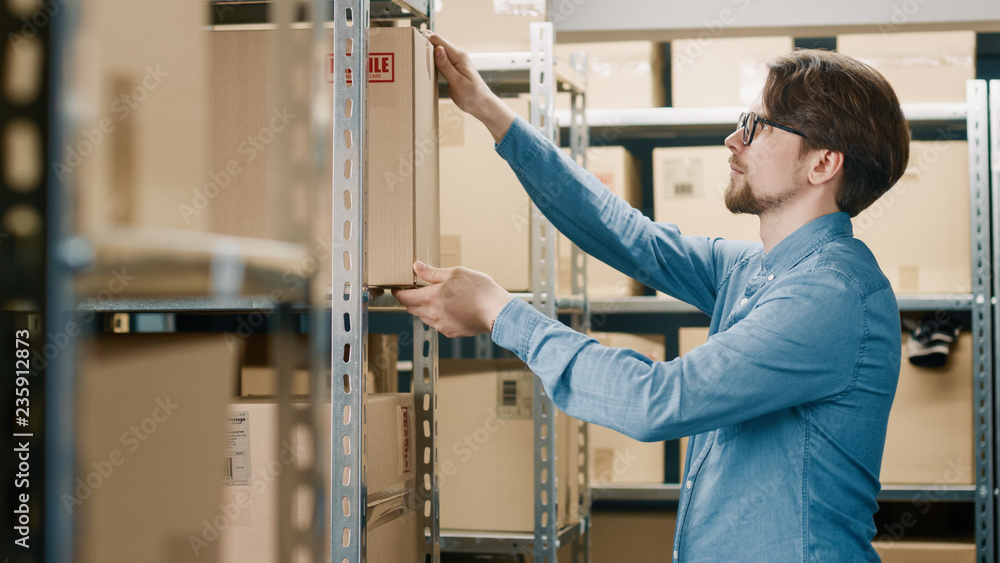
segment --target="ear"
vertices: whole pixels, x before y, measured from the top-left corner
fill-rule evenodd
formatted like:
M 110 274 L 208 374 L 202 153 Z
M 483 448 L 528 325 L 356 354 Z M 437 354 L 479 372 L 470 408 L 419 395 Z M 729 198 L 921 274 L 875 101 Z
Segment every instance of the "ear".
M 819 185 L 831 182 L 837 180 L 843 168 L 844 157 L 843 153 L 826 149 L 812 151 L 808 162 L 810 166 L 808 174 L 808 179 L 811 184 L 815 185 Z

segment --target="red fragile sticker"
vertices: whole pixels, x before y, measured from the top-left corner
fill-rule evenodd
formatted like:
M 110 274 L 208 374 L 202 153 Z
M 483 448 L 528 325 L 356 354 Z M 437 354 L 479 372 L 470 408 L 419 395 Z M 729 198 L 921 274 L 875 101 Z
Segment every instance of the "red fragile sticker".
M 368 59 L 368 79 L 369 83 L 387 83 L 394 82 L 394 53 L 370 53 Z M 336 79 L 335 66 L 335 55 L 328 55 L 327 76 L 326 82 L 330 83 L 334 83 Z M 352 70 L 349 66 L 345 72 L 345 77 L 347 86 L 353 85 L 353 75 Z

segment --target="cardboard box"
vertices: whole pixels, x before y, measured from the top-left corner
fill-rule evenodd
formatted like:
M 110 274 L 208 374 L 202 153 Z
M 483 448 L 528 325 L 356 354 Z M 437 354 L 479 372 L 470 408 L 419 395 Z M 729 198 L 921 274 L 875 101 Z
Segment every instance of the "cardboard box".
M 671 47 L 672 71 L 672 106 L 677 107 L 734 106 L 743 108 L 748 107 L 762 90 L 767 76 L 767 63 L 775 57 L 788 54 L 793 51 L 793 39 L 789 36 L 774 36 L 776 37 L 686 39 L 673 41 Z
M 884 563 L 974 563 L 976 559 L 976 544 L 969 544 L 934 542 L 899 541 L 897 542 L 874 542 L 873 545 Z
M 674 534 L 676 526 L 676 511 L 639 511 L 623 512 L 602 510 L 592 512 L 591 545 L 591 560 L 595 562 L 627 561 L 648 562 L 665 560 L 673 551 Z
M 205 524 L 217 515 L 221 499 L 220 470 L 223 465 L 224 422 L 227 404 L 238 366 L 239 349 L 231 350 L 219 335 L 185 334 L 102 334 L 82 346 L 77 382 L 76 441 L 77 471 L 72 500 L 65 500 L 75 516 L 77 562 L 143 561 L 164 563 L 218 561 L 215 555 L 199 544 Z
M 589 148 L 587 152 L 586 168 L 599 179 L 614 193 L 636 208 L 642 208 L 641 174 L 637 160 L 626 148 L 615 146 Z M 635 296 L 643 293 L 643 285 L 595 258 L 588 258 L 586 271 L 588 295 L 592 298 Z M 572 292 L 572 243 L 560 232 L 557 242 L 557 250 L 559 255 L 557 293 L 566 295 Z M 563 150 L 569 154 L 569 150 Z
M 545 22 L 545 0 L 436 0 L 435 30 L 453 44 L 470 53 L 493 52 L 530 51 L 530 24 L 534 22 Z
M 661 44 L 647 41 L 619 41 L 615 42 L 580 43 L 562 43 L 554 45 L 558 65 L 570 65 L 570 55 L 581 51 L 587 53 L 587 69 L 586 108 L 591 109 L 649 108 L 665 106 L 662 48 Z M 571 97 L 569 93 L 558 93 L 557 98 L 557 109 L 571 109 Z
M 948 366 L 940 369 L 919 368 L 910 364 L 907 359 L 908 334 L 903 334 L 902 363 L 895 397 L 890 414 L 881 470 L 881 482 L 886 484 L 953 485 L 974 484 L 973 388 L 972 339 L 969 333 L 963 332 L 951 351 Z M 691 327 L 679 329 L 681 355 L 708 340 L 708 329 Z M 681 446 L 681 471 L 683 475 L 686 439 Z
M 366 393 L 395 393 L 399 391 L 399 378 L 397 364 L 399 355 L 398 344 L 398 335 L 369 333 L 367 343 L 368 360 L 366 366 Z M 248 353 L 240 372 L 238 395 L 246 397 L 253 396 L 274 396 L 278 394 L 278 384 L 276 370 L 272 364 L 273 358 L 270 350 L 272 335 L 259 335 L 251 337 L 248 348 L 260 348 Z M 294 352 L 299 359 L 292 374 L 292 395 L 308 395 L 311 381 L 308 368 L 309 348 L 309 335 L 298 335 Z
M 622 483 L 660 483 L 664 482 L 665 446 L 664 442 L 641 442 L 610 429 L 593 424 L 588 427 L 588 437 L 590 468 L 590 482 L 597 484 Z M 618 333 L 589 333 L 604 346 L 633 349 L 654 361 L 664 361 L 664 335 L 649 335 Z
M 678 330 L 678 335 L 679 355 L 682 356 L 694 348 L 707 342 L 709 334 L 709 327 L 683 327 Z M 679 440 L 679 473 L 681 481 L 683 482 L 688 442 L 688 438 L 684 437 Z
M 855 237 L 865 242 L 876 256 L 880 266 L 897 293 L 968 293 L 971 289 L 971 260 L 968 152 L 966 141 L 912 141 L 909 165 L 905 174 L 891 190 L 853 220 Z M 729 183 L 728 158 L 731 152 L 725 147 L 683 147 L 654 149 L 654 216 L 656 221 L 676 223 L 682 234 L 759 241 L 759 220 L 752 215 L 733 215 L 725 206 L 723 195 Z M 932 225 L 934 236 L 926 236 Z
M 438 152 L 438 79 L 433 57 L 433 47 L 416 28 L 372 28 L 370 37 L 367 142 L 370 171 L 367 177 L 368 213 L 367 246 L 369 286 L 402 287 L 427 284 L 413 273 L 412 264 L 416 259 L 431 264 L 439 263 L 440 222 Z
M 730 170 L 728 162 L 731 153 L 726 146 L 710 146 L 706 147 L 674 147 L 653 149 L 653 167 L 654 221 L 675 223 L 682 234 L 739 240 L 759 241 L 759 221 L 755 216 L 731 213 L 725 206 L 724 193 L 730 181 Z
M 893 188 L 853 220 L 855 236 L 867 244 L 896 292 L 901 294 L 934 293 L 950 294 L 971 292 L 971 243 L 968 146 L 966 141 L 916 141 L 911 143 L 909 164 L 903 176 Z
M 80 10 L 80 25 L 67 66 L 73 69 L 74 113 L 80 117 L 77 133 L 56 154 L 52 167 L 57 176 L 75 175 L 76 226 L 81 233 L 91 233 L 112 227 L 137 226 L 176 228 L 203 231 L 209 228 L 205 215 L 184 216 L 181 205 L 191 205 L 194 192 L 210 181 L 206 176 L 207 70 L 206 42 L 203 30 L 207 18 L 203 3 L 191 0 L 139 7 L 125 0 L 94 0 Z
M 440 100 L 441 235 L 442 267 L 463 266 L 489 274 L 502 288 L 514 292 L 531 291 L 530 216 L 530 200 L 511 168 L 494 150 L 494 140 L 486 128 L 479 121 L 458 109 L 451 100 Z M 503 99 L 508 106 L 527 119 L 530 101 L 525 97 Z
M 913 103 L 966 102 L 966 80 L 975 79 L 976 33 L 972 31 L 941 31 L 937 32 L 906 32 L 855 34 L 845 34 L 837 36 L 837 51 L 856 58 L 872 66 L 881 72 L 892 85 L 901 103 Z
M 223 490 L 223 501 L 219 508 L 232 522 L 219 532 L 220 562 L 278 561 L 278 521 L 279 483 L 282 467 L 315 455 L 302 433 L 290 444 L 278 435 L 278 405 L 273 399 L 241 399 L 230 405 L 230 442 L 228 451 L 231 470 Z M 367 553 L 370 561 L 411 562 L 420 548 L 414 492 L 415 478 L 413 399 L 411 394 L 377 394 L 368 396 L 366 409 L 367 429 L 366 461 L 368 522 Z M 319 434 L 320 443 L 329 443 L 330 410 L 327 404 L 323 415 L 324 425 Z M 309 518 L 310 499 L 302 497 L 296 508 L 300 518 Z M 330 511 L 330 497 L 324 500 L 325 510 Z M 330 539 L 328 535 L 323 542 L 328 552 Z
M 534 530 L 534 475 L 533 374 L 518 360 L 441 360 L 438 385 L 439 417 L 438 431 L 441 525 L 442 529 L 525 532 Z M 554 429 L 556 436 L 556 484 L 558 492 L 558 526 L 574 523 L 579 478 L 576 465 L 565 452 L 572 451 L 574 419 L 559 412 Z
M 914 367 L 907 359 L 907 347 L 908 335 L 903 335 L 902 363 L 895 397 L 890 414 L 881 471 L 881 482 L 890 484 L 953 485 L 975 484 L 973 416 L 973 345 L 971 333 L 963 332 L 951 351 L 946 368 L 936 369 Z
M 369 38 L 369 54 L 367 195 L 368 223 L 367 237 L 368 283 L 374 287 L 422 285 L 412 272 L 412 261 L 419 259 L 431 264 L 439 262 L 437 107 L 437 77 L 429 42 L 414 28 L 372 28 Z M 266 182 L 275 156 L 269 148 L 275 142 L 289 143 L 305 152 L 309 142 L 307 124 L 270 102 L 267 84 L 271 73 L 269 44 L 275 32 L 264 29 L 221 29 L 208 33 L 212 95 L 210 171 L 227 171 L 227 186 L 212 202 L 213 230 L 224 234 L 275 239 L 281 230 L 271 211 Z M 332 250 L 332 215 L 317 220 L 323 226 L 310 254 L 320 272 L 319 283 L 329 285 L 330 257 Z M 293 201 L 297 221 L 314 222 L 315 202 Z M 292 33 L 292 41 L 307 41 L 310 37 L 306 29 Z M 332 209 L 331 195 L 321 193 L 322 209 Z M 320 182 L 332 184 L 332 166 L 326 169 Z M 331 87 L 337 73 L 330 72 Z

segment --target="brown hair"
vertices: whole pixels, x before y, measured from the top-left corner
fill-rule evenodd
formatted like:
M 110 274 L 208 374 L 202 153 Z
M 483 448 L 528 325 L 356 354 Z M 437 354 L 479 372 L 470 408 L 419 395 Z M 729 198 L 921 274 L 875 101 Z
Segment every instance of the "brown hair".
M 840 209 L 853 217 L 869 206 L 893 186 L 903 173 L 908 163 L 910 134 L 897 98 L 890 84 L 876 69 L 845 55 L 821 50 L 800 50 L 777 58 L 768 63 L 769 70 L 763 93 L 763 103 L 770 118 L 800 130 L 808 136 L 803 145 L 804 150 L 825 149 L 843 153 L 844 180 L 837 195 L 837 203 Z

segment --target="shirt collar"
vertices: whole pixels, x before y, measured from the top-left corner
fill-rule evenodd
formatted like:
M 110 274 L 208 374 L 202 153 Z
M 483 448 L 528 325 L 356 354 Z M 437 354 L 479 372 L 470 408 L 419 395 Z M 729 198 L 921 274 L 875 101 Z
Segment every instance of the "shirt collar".
M 768 274 L 779 275 L 790 269 L 819 248 L 829 242 L 838 238 L 853 236 L 853 228 L 849 215 L 845 212 L 835 212 L 817 218 L 803 225 L 780 242 L 768 253 L 763 256 L 763 267 Z

